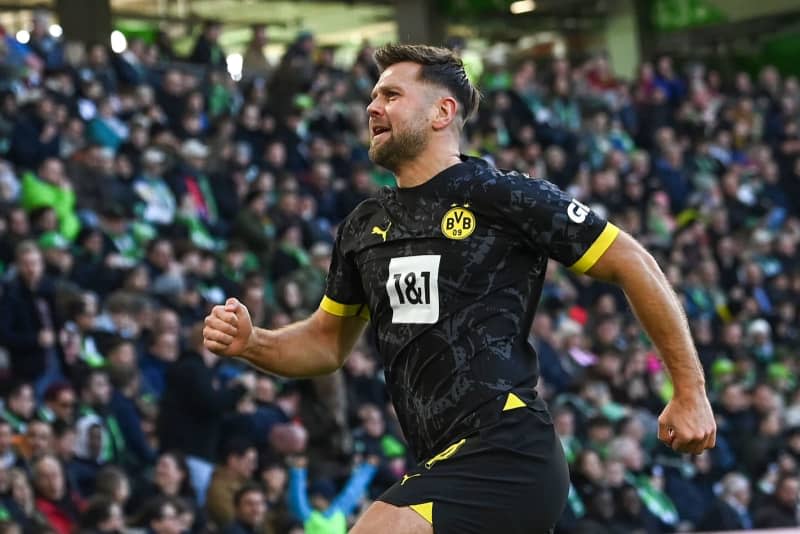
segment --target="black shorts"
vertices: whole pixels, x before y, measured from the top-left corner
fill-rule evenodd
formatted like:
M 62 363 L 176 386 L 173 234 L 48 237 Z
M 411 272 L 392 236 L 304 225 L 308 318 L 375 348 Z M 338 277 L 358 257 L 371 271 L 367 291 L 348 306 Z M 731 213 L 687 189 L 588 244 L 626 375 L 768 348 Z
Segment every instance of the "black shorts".
M 409 506 L 431 523 L 435 534 L 535 534 L 551 532 L 565 505 L 569 486 L 569 475 L 561 444 L 556 434 L 549 414 L 541 401 L 522 401 L 520 395 L 508 402 L 496 422 L 475 434 L 456 441 L 436 456 L 420 463 L 380 496 L 378 500 L 397 506 Z

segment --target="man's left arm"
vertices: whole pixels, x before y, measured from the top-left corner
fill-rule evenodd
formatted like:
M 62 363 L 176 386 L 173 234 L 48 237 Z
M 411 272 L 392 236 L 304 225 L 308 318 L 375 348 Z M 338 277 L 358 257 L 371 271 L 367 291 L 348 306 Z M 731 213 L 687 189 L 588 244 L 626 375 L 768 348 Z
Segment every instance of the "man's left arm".
M 634 239 L 621 230 L 618 235 L 603 253 L 586 272 L 591 277 L 619 285 L 624 292 L 641 324 L 658 350 L 670 373 L 674 387 L 674 396 L 660 416 L 658 437 L 677 451 L 697 454 L 715 445 L 716 426 L 713 414 L 706 394 L 703 370 L 695 349 L 685 315 L 678 299 L 654 258 Z

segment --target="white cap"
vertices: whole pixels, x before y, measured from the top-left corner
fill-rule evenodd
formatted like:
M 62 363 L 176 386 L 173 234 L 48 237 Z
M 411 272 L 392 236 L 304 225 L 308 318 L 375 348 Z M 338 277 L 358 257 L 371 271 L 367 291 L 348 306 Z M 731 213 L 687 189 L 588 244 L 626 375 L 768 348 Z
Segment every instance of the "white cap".
M 146 164 L 163 164 L 166 159 L 165 154 L 160 150 L 156 148 L 150 147 L 145 150 L 142 156 L 142 161 Z
M 749 336 L 752 336 L 760 334 L 768 337 L 771 333 L 771 328 L 769 324 L 765 319 L 760 318 L 753 321 L 749 326 L 747 331 Z
M 208 149 L 206 145 L 195 139 L 189 139 L 183 143 L 181 151 L 182 156 L 186 158 L 206 158 L 208 155 Z

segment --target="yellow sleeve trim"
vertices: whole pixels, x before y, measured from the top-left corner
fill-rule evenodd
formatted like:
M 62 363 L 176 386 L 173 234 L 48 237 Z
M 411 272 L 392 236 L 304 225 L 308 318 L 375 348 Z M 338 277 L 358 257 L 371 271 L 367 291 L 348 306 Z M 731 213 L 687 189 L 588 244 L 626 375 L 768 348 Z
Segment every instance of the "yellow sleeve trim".
M 619 234 L 619 228 L 608 222 L 601 233 L 581 258 L 576 261 L 573 265 L 569 267 L 573 272 L 584 273 L 590 269 L 604 254 Z
M 408 506 L 425 519 L 429 524 L 433 525 L 433 501 L 424 503 L 412 505 Z
M 340 317 L 349 317 L 356 316 L 369 321 L 369 311 L 364 304 L 342 304 L 326 296 L 324 296 L 320 304 L 320 308 L 333 315 Z

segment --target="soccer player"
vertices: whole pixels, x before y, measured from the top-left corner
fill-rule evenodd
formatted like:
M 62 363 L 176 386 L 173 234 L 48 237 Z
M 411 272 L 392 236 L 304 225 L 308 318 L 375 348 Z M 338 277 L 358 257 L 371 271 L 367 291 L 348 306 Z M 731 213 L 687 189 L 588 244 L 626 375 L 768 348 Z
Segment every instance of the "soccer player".
M 375 334 L 390 394 L 406 438 L 419 463 L 369 507 L 351 532 L 357 534 L 485 533 L 525 534 L 550 532 L 565 504 L 569 483 L 566 463 L 546 406 L 536 395 L 537 357 L 526 340 L 550 258 L 589 276 L 620 285 L 671 373 L 675 394 L 659 418 L 659 438 L 677 451 L 697 454 L 715 444 L 715 422 L 706 394 L 703 374 L 680 304 L 653 258 L 632 238 L 547 181 L 497 169 L 482 160 L 461 156 L 459 146 L 463 124 L 478 106 L 479 95 L 466 76 L 462 62 L 448 50 L 418 45 L 387 45 L 374 54 L 382 72 L 368 106 L 371 160 L 395 173 L 398 185 L 359 205 L 339 227 L 325 294 L 318 310 L 308 319 L 274 331 L 253 327 L 247 309 L 234 298 L 211 311 L 204 332 L 206 347 L 221 355 L 238 356 L 267 371 L 290 377 L 320 375 L 340 368 L 368 321 Z

